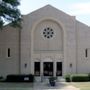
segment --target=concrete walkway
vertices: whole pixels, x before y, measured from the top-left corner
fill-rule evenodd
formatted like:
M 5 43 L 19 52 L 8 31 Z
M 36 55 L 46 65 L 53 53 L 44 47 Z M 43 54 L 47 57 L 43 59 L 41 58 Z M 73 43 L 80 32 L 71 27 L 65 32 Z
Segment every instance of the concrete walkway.
M 54 87 L 49 85 L 48 83 L 44 82 L 35 82 L 34 84 L 28 83 L 0 83 L 0 90 L 81 90 L 77 88 L 75 88 L 75 87 L 70 85 L 65 82 L 57 82 L 55 87 L 54 85 Z
M 65 82 L 58 82 L 57 81 L 56 86 L 54 86 L 54 87 L 49 85 L 49 84 L 44 82 L 42 83 L 38 82 L 40 83 L 37 82 L 35 84 L 34 82 L 33 90 L 80 90 L 80 89 L 73 86 L 69 85 Z

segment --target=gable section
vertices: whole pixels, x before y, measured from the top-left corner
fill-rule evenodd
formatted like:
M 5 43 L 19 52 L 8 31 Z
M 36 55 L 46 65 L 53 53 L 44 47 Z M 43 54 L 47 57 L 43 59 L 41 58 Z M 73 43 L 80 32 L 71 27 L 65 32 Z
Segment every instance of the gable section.
M 47 5 L 43 7 L 27 15 L 26 16 L 34 18 L 34 20 L 37 18 L 44 18 L 49 17 L 53 18 L 53 17 L 58 19 L 59 17 L 62 21 L 62 19 L 71 20 L 69 19 L 73 20 L 72 16 L 69 15 L 60 10 L 59 10 L 54 7 L 50 5 Z

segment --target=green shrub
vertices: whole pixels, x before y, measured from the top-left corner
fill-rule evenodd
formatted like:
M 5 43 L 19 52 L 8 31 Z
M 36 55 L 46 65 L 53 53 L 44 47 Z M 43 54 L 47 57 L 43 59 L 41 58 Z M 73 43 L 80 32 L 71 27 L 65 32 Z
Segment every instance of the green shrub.
M 70 74 L 66 74 L 68 75 L 65 75 L 65 78 L 66 82 L 70 82 L 71 81 L 70 78 Z
M 3 76 L 0 76 L 0 81 L 1 83 L 4 79 Z
M 66 75 L 65 76 L 66 82 L 72 82 L 70 81 L 75 82 L 85 82 L 90 81 L 90 74 L 70 74 L 72 75 L 68 74 Z
M 89 81 L 89 78 L 87 74 L 74 74 L 76 75 L 72 75 L 72 82 L 82 82 Z
M 12 74 L 14 75 L 11 74 L 9 75 L 7 75 L 7 77 L 5 81 L 8 82 L 34 82 L 34 75 L 30 74 L 26 75 L 24 74 L 20 74 L 16 75 L 18 74 Z
M 0 76 L 0 80 L 3 79 L 3 76 Z
M 90 72 L 88 75 L 89 80 L 90 82 Z

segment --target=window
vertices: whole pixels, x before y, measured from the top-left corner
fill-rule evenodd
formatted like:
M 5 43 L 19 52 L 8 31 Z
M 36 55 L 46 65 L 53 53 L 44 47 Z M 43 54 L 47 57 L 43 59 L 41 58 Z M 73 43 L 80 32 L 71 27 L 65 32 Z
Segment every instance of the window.
M 87 59 L 88 55 L 88 49 L 85 49 L 85 56 Z
M 6 56 L 11 57 L 11 52 L 9 47 L 7 53 L 8 55 Z
M 48 27 L 44 29 L 43 32 L 43 36 L 48 39 L 52 38 L 54 34 L 54 30 L 52 28 Z
M 2 55 L 2 48 L 0 48 L 0 58 Z

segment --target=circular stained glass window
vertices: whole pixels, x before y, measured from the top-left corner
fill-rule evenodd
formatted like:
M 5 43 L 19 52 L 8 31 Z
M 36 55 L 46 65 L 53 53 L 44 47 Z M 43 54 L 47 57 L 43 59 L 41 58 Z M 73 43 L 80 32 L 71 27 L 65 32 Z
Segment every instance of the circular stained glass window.
M 54 34 L 54 30 L 52 28 L 48 27 L 44 29 L 43 32 L 43 36 L 48 39 L 52 38 Z

